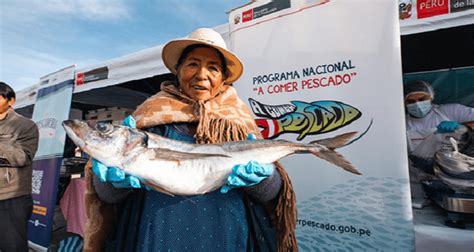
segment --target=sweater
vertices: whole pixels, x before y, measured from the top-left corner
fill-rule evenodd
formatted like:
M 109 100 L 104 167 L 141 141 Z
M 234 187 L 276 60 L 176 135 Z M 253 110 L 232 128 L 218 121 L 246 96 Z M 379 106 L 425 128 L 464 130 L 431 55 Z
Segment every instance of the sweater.
M 32 162 L 38 147 L 39 133 L 36 124 L 32 121 L 18 114 L 11 108 L 6 117 L 0 121 L 0 200 L 4 200 L 30 194 L 32 190 Z

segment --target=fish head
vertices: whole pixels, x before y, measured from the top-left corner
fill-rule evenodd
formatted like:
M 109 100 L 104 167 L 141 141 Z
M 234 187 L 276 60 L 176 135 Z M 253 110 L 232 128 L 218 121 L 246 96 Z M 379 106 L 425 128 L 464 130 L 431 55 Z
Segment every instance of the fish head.
M 344 115 L 344 120 L 343 124 L 345 125 L 352 122 L 356 120 L 362 116 L 362 112 L 356 108 L 347 104 L 341 103 L 340 104 L 340 105 L 342 108 Z
M 146 134 L 135 129 L 132 129 L 124 126 L 105 123 L 98 123 L 93 127 L 89 126 L 86 122 L 78 120 L 67 120 L 63 122 L 63 126 L 67 134 L 76 145 L 83 151 L 92 157 L 108 166 L 121 167 L 122 162 L 126 156 L 130 155 L 135 149 L 146 146 Z

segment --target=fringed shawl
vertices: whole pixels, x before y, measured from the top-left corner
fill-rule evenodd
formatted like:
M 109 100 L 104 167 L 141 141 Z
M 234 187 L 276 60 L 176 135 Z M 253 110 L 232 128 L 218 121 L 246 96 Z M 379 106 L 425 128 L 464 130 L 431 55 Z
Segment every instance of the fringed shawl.
M 235 90 L 232 86 L 225 85 L 222 91 L 214 98 L 205 102 L 198 102 L 189 98 L 179 90 L 174 82 L 167 81 L 161 84 L 161 92 L 149 98 L 132 114 L 136 121 L 138 128 L 147 128 L 159 125 L 174 123 L 197 123 L 196 136 L 196 142 L 200 144 L 213 143 L 219 143 L 232 141 L 245 140 L 249 133 L 253 133 L 262 139 L 253 117 L 244 102 L 239 99 Z M 267 211 L 275 225 L 277 232 L 278 252 L 298 251 L 295 234 L 296 220 L 296 199 L 290 179 L 287 173 L 279 163 L 274 163 L 282 179 L 282 186 L 276 199 L 266 204 Z
M 137 128 L 146 128 L 158 125 L 174 123 L 198 123 L 196 134 L 196 139 L 197 143 L 218 143 L 230 141 L 244 140 L 249 132 L 259 132 L 252 115 L 245 104 L 239 99 L 234 88 L 228 85 L 224 86 L 225 90 L 212 99 L 205 102 L 196 101 L 188 97 L 177 88 L 174 82 L 167 81 L 161 84 L 161 91 L 157 94 L 149 98 L 137 108 L 137 110 L 132 114 L 135 119 L 137 124 Z

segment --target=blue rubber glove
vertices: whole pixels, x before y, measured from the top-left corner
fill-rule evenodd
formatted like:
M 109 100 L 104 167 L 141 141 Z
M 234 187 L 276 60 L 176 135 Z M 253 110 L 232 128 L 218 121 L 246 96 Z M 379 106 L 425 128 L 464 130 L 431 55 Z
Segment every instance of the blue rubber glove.
M 259 183 L 266 178 L 273 174 L 275 168 L 273 164 L 261 164 L 255 161 L 251 161 L 246 164 L 239 164 L 234 166 L 231 173 L 227 179 L 227 184 L 220 188 L 220 193 L 226 193 L 234 188 L 247 186 L 251 186 L 255 185 Z M 257 140 L 254 134 L 250 133 L 247 137 L 247 140 Z
M 100 181 L 105 182 L 111 182 L 115 187 L 120 188 L 141 188 L 142 186 L 138 177 L 127 175 L 124 171 L 114 167 L 109 167 L 94 159 L 92 161 L 92 170 L 95 175 L 99 177 Z M 131 115 L 126 117 L 123 121 L 123 125 L 127 126 L 131 128 L 136 128 L 136 123 L 133 117 Z
M 437 127 L 438 132 L 441 133 L 448 133 L 453 132 L 461 126 L 462 125 L 455 121 L 442 121 Z
M 128 115 L 130 116 L 125 117 L 122 122 L 123 125 L 131 128 L 136 128 L 136 122 L 134 118 L 133 119 L 132 115 Z
M 247 140 L 257 140 L 256 136 L 254 135 L 256 134 L 250 133 L 249 133 L 247 137 Z
M 114 167 L 109 167 L 94 159 L 92 161 L 92 170 L 96 176 L 98 176 L 101 182 L 111 182 L 114 187 L 121 188 L 141 188 L 141 184 L 139 179 L 136 176 L 126 175 L 124 171 Z

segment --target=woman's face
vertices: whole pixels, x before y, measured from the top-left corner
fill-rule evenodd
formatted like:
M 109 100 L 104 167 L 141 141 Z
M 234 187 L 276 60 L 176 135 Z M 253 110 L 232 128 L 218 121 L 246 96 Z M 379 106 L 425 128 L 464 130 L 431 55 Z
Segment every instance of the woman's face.
M 189 52 L 181 65 L 177 68 L 177 75 L 180 87 L 187 96 L 197 101 L 206 101 L 216 96 L 222 88 L 224 79 L 221 61 L 216 50 L 211 48 L 204 47 L 194 48 L 191 52 Z

